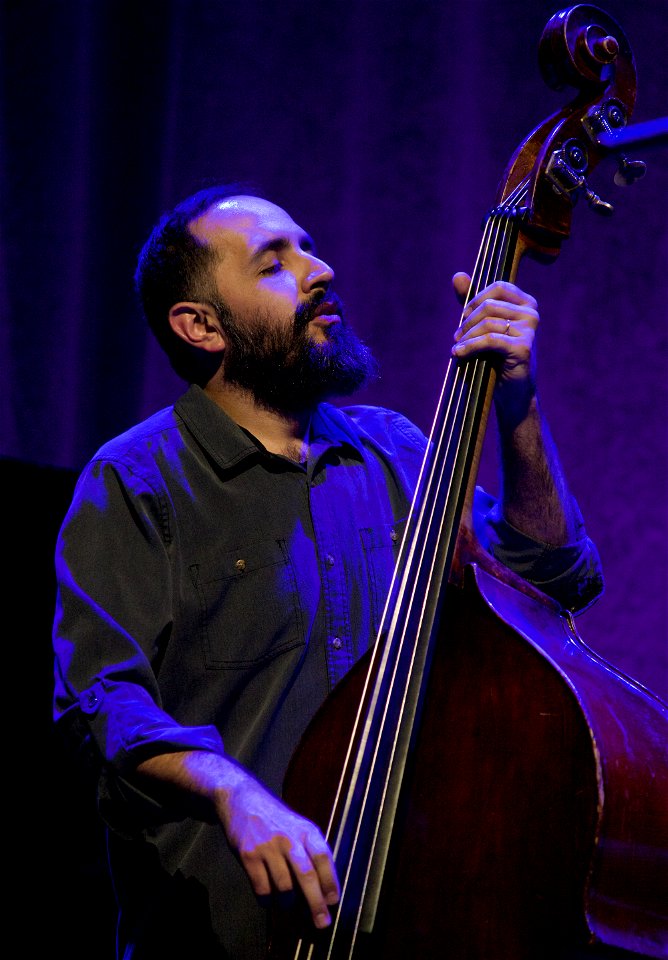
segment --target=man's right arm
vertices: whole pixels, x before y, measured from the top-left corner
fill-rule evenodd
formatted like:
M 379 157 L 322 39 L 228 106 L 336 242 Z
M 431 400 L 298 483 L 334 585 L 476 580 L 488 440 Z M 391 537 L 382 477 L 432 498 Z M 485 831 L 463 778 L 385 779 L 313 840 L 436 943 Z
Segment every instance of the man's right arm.
M 155 491 L 136 472 L 128 471 L 118 462 L 93 462 L 83 474 L 58 539 L 56 554 L 58 594 L 54 624 L 55 679 L 54 714 L 62 730 L 77 738 L 78 749 L 84 743 L 117 782 L 144 791 L 144 801 L 154 802 L 158 817 L 189 815 L 208 823 L 220 823 L 246 870 L 257 895 L 293 888 L 294 882 L 302 890 L 317 927 L 329 924 L 328 904 L 338 901 L 338 886 L 330 850 L 317 826 L 294 813 L 227 755 L 216 726 L 183 726 L 161 707 L 161 697 L 150 659 L 155 640 L 169 628 L 170 565 Z M 124 814 L 115 808 L 107 812 L 113 822 Z
M 248 875 L 255 894 L 260 897 L 292 890 L 295 882 L 303 893 L 317 929 L 327 927 L 331 921 L 328 906 L 339 902 L 339 888 L 332 854 L 320 830 L 311 822 L 291 810 L 240 766 L 227 757 L 204 751 L 186 751 L 155 756 L 140 763 L 137 768 L 137 784 L 151 792 L 155 789 L 185 803 L 189 812 L 209 821 L 219 822 Z

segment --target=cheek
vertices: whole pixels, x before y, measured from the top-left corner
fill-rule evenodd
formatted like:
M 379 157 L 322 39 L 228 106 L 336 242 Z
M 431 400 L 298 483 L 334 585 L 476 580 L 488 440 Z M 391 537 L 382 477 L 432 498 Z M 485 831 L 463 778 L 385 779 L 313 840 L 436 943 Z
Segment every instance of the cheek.
M 257 289 L 260 295 L 268 299 L 282 300 L 287 303 L 296 304 L 299 302 L 300 292 L 299 285 L 295 277 L 287 271 L 283 271 L 261 279 Z
M 252 283 L 235 287 L 228 284 L 227 292 L 221 292 L 226 303 L 236 317 L 250 320 L 255 317 L 262 317 L 266 321 L 273 321 L 281 326 L 292 324 L 295 313 L 301 302 L 299 286 L 295 277 L 286 271 L 277 274 L 260 278 Z
M 292 324 L 295 314 L 301 303 L 298 289 L 294 279 L 279 277 L 268 278 L 271 282 L 262 284 L 257 291 L 256 303 L 258 311 L 269 317 L 273 317 L 278 323 Z

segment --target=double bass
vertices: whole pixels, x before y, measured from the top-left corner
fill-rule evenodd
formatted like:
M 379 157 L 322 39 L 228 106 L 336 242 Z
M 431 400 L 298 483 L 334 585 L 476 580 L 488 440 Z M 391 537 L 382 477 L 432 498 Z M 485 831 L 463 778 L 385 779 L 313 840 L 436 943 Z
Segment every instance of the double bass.
M 494 561 L 474 538 L 470 507 L 481 446 L 495 382 L 494 359 L 450 360 L 378 636 L 372 649 L 332 691 L 303 736 L 284 779 L 284 800 L 322 827 L 333 851 L 342 889 L 329 929 L 317 932 L 296 910 L 277 919 L 270 950 L 271 960 L 436 960 L 561 960 L 609 947 L 657 958 L 668 956 L 668 707 L 646 688 L 618 671 L 582 642 L 569 611 Z M 551 264 L 569 233 L 573 206 L 581 196 L 600 214 L 611 210 L 587 185 L 588 173 L 610 150 L 603 139 L 626 127 L 635 103 L 636 77 L 632 52 L 622 28 L 600 8 L 580 4 L 553 15 L 540 38 L 539 61 L 544 79 L 552 88 L 576 87 L 576 98 L 537 126 L 510 158 L 485 225 L 469 296 L 496 280 L 513 280 L 525 254 Z M 621 156 L 617 176 L 628 183 L 642 174 L 642 163 Z

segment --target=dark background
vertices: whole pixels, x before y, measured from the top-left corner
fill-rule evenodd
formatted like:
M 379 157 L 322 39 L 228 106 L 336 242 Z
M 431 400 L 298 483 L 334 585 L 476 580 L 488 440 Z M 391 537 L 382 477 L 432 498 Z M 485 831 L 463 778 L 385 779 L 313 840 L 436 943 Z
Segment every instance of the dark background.
M 109 934 L 106 914 L 97 940 L 98 840 L 70 840 L 71 820 L 87 822 L 76 775 L 53 743 L 50 728 L 52 544 L 77 472 L 102 442 L 175 398 L 183 389 L 146 330 L 133 296 L 132 277 L 137 252 L 161 211 L 212 180 L 252 179 L 316 238 L 321 255 L 338 271 L 336 285 L 356 326 L 381 361 L 382 378 L 357 399 L 402 410 L 428 432 L 458 312 L 449 281 L 456 269 L 471 270 L 480 240 L 480 222 L 495 198 L 498 181 L 513 150 L 539 121 L 569 100 L 572 92 L 549 90 L 539 75 L 536 52 L 541 31 L 559 5 L 542 1 L 322 0 L 191 0 L 112 2 L 3 0 L 0 9 L 0 171 L 1 175 L 0 270 L 2 376 L 0 461 L 10 546 L 7 622 L 19 621 L 6 633 L 8 684 L 29 708 L 7 741 L 18 748 L 13 770 L 22 813 L 30 822 L 31 855 L 16 870 L 26 905 L 39 905 L 65 956 L 88 942 L 101 958 Z M 646 178 L 627 190 L 613 185 L 614 162 L 599 165 L 590 185 L 616 208 L 612 219 L 598 218 L 582 201 L 574 210 L 572 233 L 555 265 L 523 262 L 518 281 L 538 298 L 541 309 L 539 352 L 541 395 L 568 477 L 604 561 L 606 595 L 577 620 L 581 636 L 597 653 L 665 698 L 668 694 L 667 405 L 668 317 L 668 147 L 637 152 L 649 164 Z M 668 115 L 668 21 L 665 0 L 609 0 L 603 6 L 624 28 L 637 60 L 638 98 L 633 123 Z M 52 907 L 73 897 L 88 903 L 94 937 L 85 925 L 75 935 Z M 495 490 L 494 441 L 489 435 L 480 480 Z

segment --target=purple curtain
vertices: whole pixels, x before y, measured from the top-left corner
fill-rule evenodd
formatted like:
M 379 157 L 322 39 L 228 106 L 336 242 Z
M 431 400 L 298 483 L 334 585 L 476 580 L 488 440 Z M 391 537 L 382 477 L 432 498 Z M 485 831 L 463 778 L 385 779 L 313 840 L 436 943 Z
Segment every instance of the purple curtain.
M 216 180 L 252 179 L 316 237 L 321 253 L 337 269 L 337 285 L 352 318 L 381 361 L 382 379 L 358 399 L 400 409 L 428 431 L 458 313 L 449 282 L 454 271 L 473 267 L 481 224 L 511 153 L 537 123 L 572 97 L 546 88 L 537 66 L 537 39 L 558 5 L 553 2 L 412 0 L 282 0 L 277 4 L 258 0 L 113 0 L 59 2 L 4 0 L 0 9 L 2 56 L 0 283 L 2 306 L 3 391 L 0 455 L 76 471 L 103 441 L 173 399 L 183 388 L 143 326 L 131 286 L 136 253 L 161 211 L 194 189 Z M 542 398 L 572 486 L 605 562 L 608 592 L 578 620 L 582 637 L 598 653 L 663 696 L 668 696 L 667 458 L 668 146 L 637 154 L 648 163 L 647 177 L 628 189 L 613 185 L 613 160 L 599 164 L 590 186 L 616 207 L 611 219 L 598 218 L 582 201 L 574 210 L 571 236 L 553 266 L 524 262 L 518 280 L 541 304 L 539 355 Z M 666 3 L 655 0 L 603 0 L 602 7 L 625 28 L 638 64 L 636 123 L 668 114 Z M 487 439 L 480 480 L 495 490 L 494 443 Z

